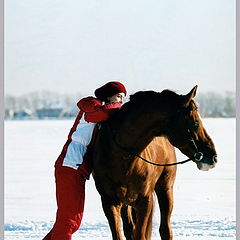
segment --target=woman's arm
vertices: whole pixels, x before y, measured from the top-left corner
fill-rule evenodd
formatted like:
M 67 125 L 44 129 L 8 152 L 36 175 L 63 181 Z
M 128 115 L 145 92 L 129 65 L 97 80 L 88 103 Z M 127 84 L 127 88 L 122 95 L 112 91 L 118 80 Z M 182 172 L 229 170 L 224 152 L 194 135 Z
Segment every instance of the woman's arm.
M 85 112 L 85 120 L 89 122 L 99 122 L 107 120 L 111 115 L 114 112 L 119 109 L 122 105 L 121 103 L 116 103 L 118 102 L 112 103 L 108 103 L 110 104 L 103 105 L 101 101 L 95 98 L 91 97 L 87 97 L 80 100 L 77 104 L 78 107 L 84 112 Z

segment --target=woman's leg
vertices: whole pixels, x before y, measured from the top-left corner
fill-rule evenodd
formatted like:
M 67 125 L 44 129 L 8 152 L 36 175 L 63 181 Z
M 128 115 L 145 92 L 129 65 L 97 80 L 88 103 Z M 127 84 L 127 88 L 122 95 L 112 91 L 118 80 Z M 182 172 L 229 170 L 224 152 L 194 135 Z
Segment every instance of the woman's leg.
M 80 226 L 83 215 L 84 208 L 85 192 L 85 183 L 86 179 L 81 176 L 77 170 L 67 167 L 56 167 L 55 171 L 56 185 L 56 193 L 58 209 L 55 223 L 52 229 L 49 233 L 43 240 L 72 240 L 72 234 L 78 230 Z

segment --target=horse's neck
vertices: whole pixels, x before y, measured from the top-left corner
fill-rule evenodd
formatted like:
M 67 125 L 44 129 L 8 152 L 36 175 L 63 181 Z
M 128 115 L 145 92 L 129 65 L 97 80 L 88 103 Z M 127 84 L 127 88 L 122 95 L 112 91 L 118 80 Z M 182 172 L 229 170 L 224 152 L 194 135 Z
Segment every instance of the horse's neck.
M 134 115 L 135 114 L 132 114 L 128 117 L 124 118 L 122 121 L 117 124 L 116 129 L 116 141 L 121 145 L 126 148 L 131 149 L 136 151 L 140 151 L 144 149 L 152 140 L 155 136 L 159 136 L 163 135 L 164 129 L 164 121 L 158 120 L 152 116 L 146 116 L 143 111 L 143 113 Z

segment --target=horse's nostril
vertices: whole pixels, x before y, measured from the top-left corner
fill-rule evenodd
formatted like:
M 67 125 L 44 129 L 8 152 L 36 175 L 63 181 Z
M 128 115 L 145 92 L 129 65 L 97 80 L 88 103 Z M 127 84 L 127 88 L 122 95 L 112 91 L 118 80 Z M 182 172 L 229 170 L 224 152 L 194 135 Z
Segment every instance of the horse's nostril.
M 212 159 L 213 161 L 213 162 L 217 163 L 217 155 L 214 155 Z

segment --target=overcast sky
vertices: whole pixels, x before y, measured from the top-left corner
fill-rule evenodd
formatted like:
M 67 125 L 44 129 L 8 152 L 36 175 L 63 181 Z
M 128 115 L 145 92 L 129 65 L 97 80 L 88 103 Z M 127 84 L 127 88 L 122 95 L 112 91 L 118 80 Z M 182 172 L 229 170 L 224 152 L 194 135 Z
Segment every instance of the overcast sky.
M 124 83 L 130 93 L 149 89 L 160 91 L 166 88 L 182 93 L 187 93 L 195 84 L 199 85 L 199 92 L 214 91 L 220 92 L 235 91 L 235 61 L 236 55 L 235 42 L 235 0 L 100 0 L 43 0 L 39 1 L 27 0 L 6 0 L 5 5 L 5 94 L 19 95 L 34 91 L 48 90 L 60 93 L 75 94 L 75 93 L 92 94 L 95 88 L 111 80 L 118 80 Z

